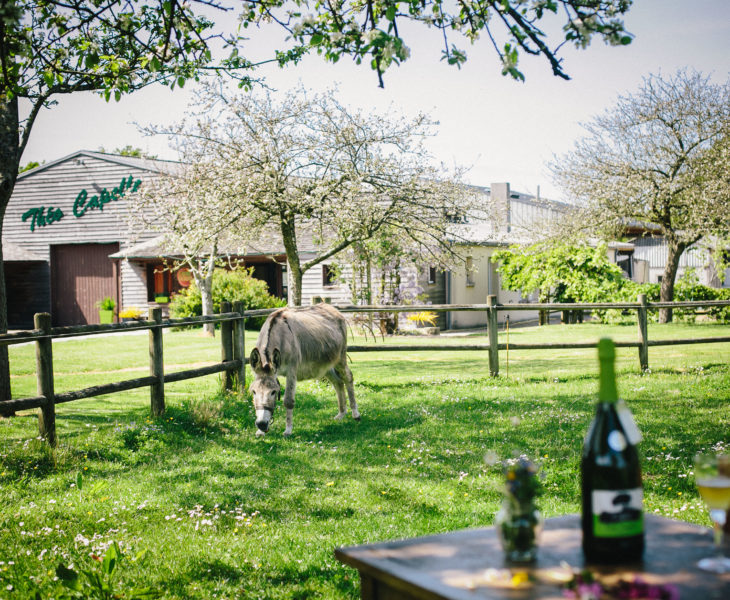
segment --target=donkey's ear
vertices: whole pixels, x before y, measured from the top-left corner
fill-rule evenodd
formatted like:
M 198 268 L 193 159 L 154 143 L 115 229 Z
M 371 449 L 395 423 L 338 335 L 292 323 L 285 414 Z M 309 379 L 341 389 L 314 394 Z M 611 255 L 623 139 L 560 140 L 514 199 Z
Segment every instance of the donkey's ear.
M 274 369 L 277 370 L 279 369 L 281 362 L 281 354 L 278 348 L 275 348 L 273 352 L 273 361 Z
M 254 348 L 250 354 L 249 363 L 252 369 L 256 369 L 260 367 L 261 360 L 260 359 L 260 355 L 258 349 Z

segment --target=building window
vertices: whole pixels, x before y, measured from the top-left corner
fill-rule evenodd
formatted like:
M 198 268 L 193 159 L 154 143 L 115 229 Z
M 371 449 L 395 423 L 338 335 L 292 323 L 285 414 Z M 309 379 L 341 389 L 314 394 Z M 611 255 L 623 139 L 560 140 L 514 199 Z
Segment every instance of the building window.
M 435 284 L 436 282 L 436 267 L 434 266 L 429 266 L 428 271 L 428 283 L 431 284 Z
M 475 286 L 475 275 L 474 270 L 473 257 L 469 256 L 466 259 L 466 283 L 467 287 L 471 287 Z
M 181 286 L 173 276 L 173 272 L 162 264 L 152 264 L 148 263 L 146 268 L 147 272 L 147 296 L 148 302 L 169 302 L 171 294 L 179 290 Z
M 322 282 L 323 286 L 327 287 L 331 287 L 336 285 L 337 279 L 337 269 L 332 265 L 323 265 L 322 270 L 323 277 Z
M 623 251 L 619 250 L 616 255 L 616 263 L 630 280 L 633 276 L 633 251 Z

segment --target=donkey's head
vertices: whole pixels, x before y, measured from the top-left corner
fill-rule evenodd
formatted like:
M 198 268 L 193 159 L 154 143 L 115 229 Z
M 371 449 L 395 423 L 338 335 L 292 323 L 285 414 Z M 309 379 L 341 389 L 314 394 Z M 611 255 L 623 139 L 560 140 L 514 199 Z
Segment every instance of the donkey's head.
M 259 431 L 263 433 L 267 432 L 281 392 L 281 387 L 277 377 L 277 371 L 281 363 L 281 355 L 278 349 L 274 349 L 270 358 L 267 350 L 262 356 L 257 348 L 253 348 L 249 361 L 255 376 L 250 388 L 256 415 L 256 425 Z

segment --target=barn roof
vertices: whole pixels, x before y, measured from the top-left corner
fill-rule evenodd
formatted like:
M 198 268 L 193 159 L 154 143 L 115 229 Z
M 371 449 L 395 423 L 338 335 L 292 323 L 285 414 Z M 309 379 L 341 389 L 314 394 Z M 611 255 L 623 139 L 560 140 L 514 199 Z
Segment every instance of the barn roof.
M 58 159 L 43 164 L 39 166 L 19 174 L 17 179 L 19 181 L 33 176 L 57 165 L 72 160 L 81 160 L 85 157 L 96 159 L 112 163 L 158 173 L 172 174 L 178 170 L 181 163 L 174 161 L 125 156 L 85 150 L 80 150 Z
M 245 243 L 230 240 L 219 243 L 218 254 L 224 256 L 276 256 L 285 254 L 285 250 L 281 235 L 274 226 L 268 226 L 263 229 L 255 239 Z M 111 255 L 110 258 L 117 259 L 133 259 L 176 258 L 181 257 L 185 254 L 182 249 L 169 244 L 164 234 L 153 239 L 131 246 Z M 312 238 L 312 232 L 306 227 L 302 227 L 297 232 L 297 238 L 300 252 L 304 253 L 314 251 L 315 247 Z

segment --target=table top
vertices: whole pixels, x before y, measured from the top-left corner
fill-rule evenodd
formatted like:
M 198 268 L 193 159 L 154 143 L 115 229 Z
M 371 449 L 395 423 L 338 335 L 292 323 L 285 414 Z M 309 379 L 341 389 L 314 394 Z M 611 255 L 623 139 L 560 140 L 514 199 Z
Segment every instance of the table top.
M 643 561 L 636 563 L 607 567 L 586 564 L 582 553 L 580 519 L 577 514 L 547 519 L 540 540 L 537 560 L 529 566 L 506 562 L 494 528 L 462 530 L 438 535 L 335 549 L 337 560 L 359 569 L 361 575 L 375 579 L 397 592 L 417 598 L 458 600 L 501 599 L 529 600 L 534 598 L 563 600 L 562 587 L 571 571 L 562 565 L 566 563 L 574 568 L 588 567 L 605 584 L 633 580 L 637 575 L 650 584 L 671 584 L 679 590 L 681 599 L 730 600 L 730 574 L 718 575 L 699 570 L 695 565 L 698 560 L 714 553 L 710 529 L 688 523 L 648 514 L 645 518 L 646 545 Z

